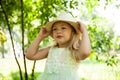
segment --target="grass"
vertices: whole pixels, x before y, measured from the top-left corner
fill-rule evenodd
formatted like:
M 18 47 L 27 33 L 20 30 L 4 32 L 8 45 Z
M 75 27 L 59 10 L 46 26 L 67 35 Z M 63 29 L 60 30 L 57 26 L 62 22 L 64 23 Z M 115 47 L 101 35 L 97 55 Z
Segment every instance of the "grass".
M 120 64 L 117 65 L 119 66 L 112 66 L 114 67 L 106 66 L 107 65 L 102 63 L 98 63 L 88 62 L 87 60 L 82 62 L 81 61 L 80 67 L 78 71 L 79 74 L 81 78 L 81 80 L 120 80 Z M 12 58 L 9 58 L 5 59 L 0 59 L 0 80 L 19 80 L 19 72 L 18 67 L 14 59 Z M 36 77 L 41 73 L 39 72 L 43 72 L 45 64 L 45 60 L 40 60 L 42 61 L 37 61 L 35 71 L 35 77 Z M 32 71 L 31 68 L 32 70 L 33 61 L 31 61 L 27 60 L 27 70 L 29 74 L 29 77 L 31 72 Z M 22 70 L 24 73 L 24 68 L 23 61 L 22 59 L 18 59 L 21 65 Z
M 79 72 L 82 72 L 78 74 L 82 77 L 83 80 L 120 80 L 120 65 L 118 66 L 110 67 L 112 66 L 107 66 L 106 64 L 96 63 L 91 63 L 87 64 L 81 64 L 81 66 L 79 70 Z

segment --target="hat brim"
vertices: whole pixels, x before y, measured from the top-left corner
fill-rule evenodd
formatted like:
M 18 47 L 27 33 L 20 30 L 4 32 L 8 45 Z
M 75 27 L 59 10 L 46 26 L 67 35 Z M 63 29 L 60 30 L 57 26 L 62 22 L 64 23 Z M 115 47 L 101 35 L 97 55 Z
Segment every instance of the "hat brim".
M 60 21 L 65 22 L 71 25 L 75 30 L 77 34 L 81 34 L 81 32 L 80 31 L 77 23 L 72 21 L 59 20 L 53 20 L 55 21 L 48 22 L 46 25 L 46 29 L 48 32 L 52 31 L 52 28 L 53 24 Z

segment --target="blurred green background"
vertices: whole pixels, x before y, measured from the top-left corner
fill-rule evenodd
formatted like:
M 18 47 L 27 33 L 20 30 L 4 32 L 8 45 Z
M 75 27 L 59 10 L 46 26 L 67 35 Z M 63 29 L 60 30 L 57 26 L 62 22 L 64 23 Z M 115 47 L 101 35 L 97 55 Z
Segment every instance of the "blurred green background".
M 43 25 L 44 25 L 49 21 L 54 20 L 59 13 L 62 12 L 68 12 L 72 14 L 78 21 L 83 21 L 87 26 L 88 31 L 91 43 L 92 49 L 91 55 L 85 60 L 81 61 L 80 68 L 78 71 L 80 76 L 82 80 L 120 80 L 120 32 L 119 28 L 120 22 L 120 1 L 118 0 L 0 0 L 0 80 L 35 80 L 36 77 L 43 72 L 45 63 L 46 60 L 34 61 L 30 61 L 26 59 L 24 55 L 25 53 L 27 48 L 37 35 Z M 45 39 L 44 39 L 40 45 L 40 47 L 44 47 L 52 44 L 52 39 L 53 38 L 49 37 Z

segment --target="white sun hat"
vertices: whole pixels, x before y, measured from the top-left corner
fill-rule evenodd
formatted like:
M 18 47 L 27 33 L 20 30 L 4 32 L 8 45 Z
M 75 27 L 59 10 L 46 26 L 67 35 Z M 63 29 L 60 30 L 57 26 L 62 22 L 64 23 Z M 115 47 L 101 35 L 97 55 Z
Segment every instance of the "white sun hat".
M 46 24 L 45 27 L 46 25 L 46 30 L 48 31 L 52 31 L 52 27 L 55 22 L 62 21 L 68 23 L 75 29 L 76 33 L 81 34 L 81 33 L 78 26 L 77 22 L 73 16 L 69 13 L 64 13 L 66 12 L 62 13 L 56 18 L 56 20 L 51 21 Z

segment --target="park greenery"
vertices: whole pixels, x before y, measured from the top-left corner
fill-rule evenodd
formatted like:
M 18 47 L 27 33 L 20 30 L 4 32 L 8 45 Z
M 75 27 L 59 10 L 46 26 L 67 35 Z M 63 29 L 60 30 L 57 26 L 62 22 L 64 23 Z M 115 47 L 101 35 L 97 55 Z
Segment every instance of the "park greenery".
M 56 18 L 57 15 L 61 12 L 65 11 L 70 13 L 74 15 L 75 18 L 84 21 L 87 25 L 87 27 L 91 43 L 92 51 L 90 56 L 89 59 L 90 60 L 94 62 L 99 62 L 108 64 L 106 65 L 109 66 L 116 66 L 119 64 L 120 58 L 118 58 L 117 53 L 120 49 L 120 36 L 115 35 L 115 32 L 113 31 L 114 23 L 111 23 L 110 20 L 98 14 L 97 10 L 95 9 L 100 6 L 101 6 L 100 1 L 102 0 L 0 0 L 0 47 L 0 54 L 4 55 L 8 50 L 4 48 L 6 41 L 10 40 L 12 46 L 14 57 L 16 61 L 18 68 L 19 68 L 20 80 L 34 80 L 36 76 L 34 70 L 36 62 L 36 60 L 34 63 L 31 74 L 29 76 L 27 70 L 27 66 L 26 64 L 27 62 L 24 55 L 27 48 L 37 35 L 41 28 L 43 26 L 49 21 L 50 21 Z M 24 71 L 22 71 L 20 61 L 19 63 L 18 58 L 16 52 L 15 43 L 17 43 L 21 46 L 23 58 L 24 67 Z M 116 0 L 104 0 L 103 4 L 102 2 L 102 7 L 103 7 L 105 11 L 109 5 L 111 5 L 115 7 L 116 9 L 120 9 L 120 4 L 115 1 L 118 1 Z M 49 43 L 50 45 L 52 40 L 50 36 L 49 38 L 44 39 L 44 40 L 40 46 L 41 47 L 47 46 Z M 11 35 L 9 36 L 11 37 L 6 37 L 7 34 Z M 115 51 L 113 53 L 109 52 L 111 51 Z M 77 13 L 80 13 L 78 16 Z M 118 71 L 119 73 L 116 74 L 120 74 L 120 72 Z M 15 73 L 12 74 L 15 75 Z M 85 80 L 87 79 L 82 79 Z

